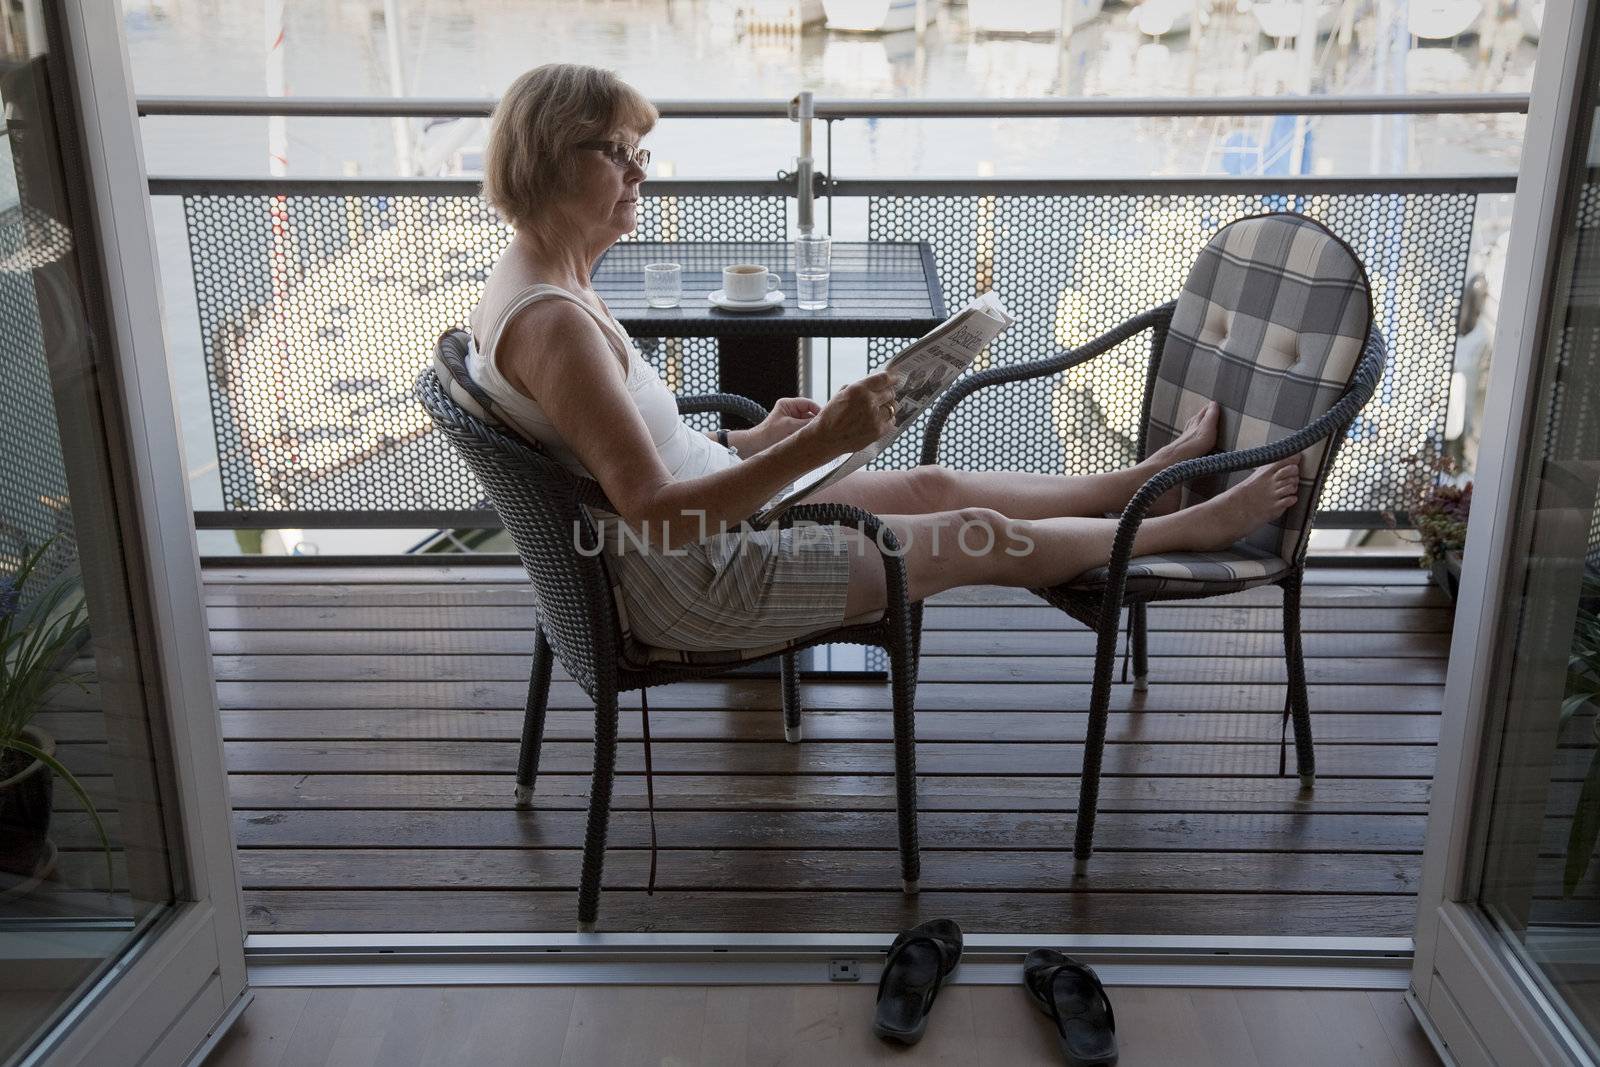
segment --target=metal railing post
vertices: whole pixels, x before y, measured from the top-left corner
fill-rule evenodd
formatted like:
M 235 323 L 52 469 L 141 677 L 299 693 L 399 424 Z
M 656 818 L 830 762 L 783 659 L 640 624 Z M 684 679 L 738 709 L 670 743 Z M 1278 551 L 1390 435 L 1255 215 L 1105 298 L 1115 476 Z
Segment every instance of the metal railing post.
M 794 168 L 797 185 L 798 228 L 801 234 L 810 234 L 814 228 L 814 195 L 813 184 L 814 162 L 812 151 L 812 122 L 814 115 L 813 92 L 803 89 L 790 103 L 790 118 L 800 124 L 800 151 Z

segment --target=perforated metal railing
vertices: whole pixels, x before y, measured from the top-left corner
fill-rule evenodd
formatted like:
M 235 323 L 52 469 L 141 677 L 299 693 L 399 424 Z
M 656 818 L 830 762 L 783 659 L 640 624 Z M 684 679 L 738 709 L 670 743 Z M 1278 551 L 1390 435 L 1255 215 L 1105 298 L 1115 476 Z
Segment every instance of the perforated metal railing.
M 1018 321 L 982 355 L 978 368 L 1029 362 L 1084 343 L 1139 313 L 1175 297 L 1201 248 L 1225 223 L 1263 211 L 1294 210 L 1315 218 L 1351 244 L 1370 273 L 1377 323 L 1392 346 L 1392 363 L 1380 393 L 1354 426 L 1322 494 L 1323 524 L 1370 523 L 1384 510 L 1405 510 L 1402 479 L 1419 456 L 1433 454 L 1443 442 L 1457 322 L 1466 276 L 1477 196 L 1462 192 L 1225 195 L 992 195 L 872 197 L 868 229 L 872 240 L 928 240 L 935 249 L 948 306 L 956 307 L 993 287 Z M 1063 375 L 979 391 L 959 406 L 942 435 L 940 461 L 965 469 L 1013 469 L 1071 474 L 1111 470 L 1134 462 L 1149 354 L 1149 336 L 1142 335 Z M 917 431 L 902 438 L 876 462 L 889 468 L 916 464 L 922 435 Z M 871 344 L 871 366 L 886 362 L 904 342 L 880 338 Z
M 225 511 L 279 514 L 273 524 L 292 524 L 282 513 L 335 512 L 349 525 L 396 512 L 430 513 L 480 509 L 481 491 L 411 397 L 411 383 L 439 333 L 464 323 L 511 234 L 474 193 L 459 190 L 447 195 L 183 195 L 183 202 Z M 644 197 L 636 238 L 662 240 L 781 239 L 786 229 L 785 199 L 775 191 L 769 195 Z M 710 339 L 641 339 L 641 348 L 680 393 L 716 390 L 716 343 Z
M 421 526 L 493 523 L 471 476 L 438 441 L 409 395 L 410 382 L 439 331 L 463 323 L 510 234 L 477 199 L 475 182 L 457 180 L 151 179 L 152 194 L 183 198 L 225 510 L 196 513 L 201 526 Z M 1442 441 L 1454 345 L 1478 196 L 1512 191 L 1509 176 L 1476 178 L 1147 179 L 1135 181 L 818 181 L 827 196 L 865 198 L 869 239 L 930 241 L 949 307 L 993 287 L 1019 321 L 981 360 L 985 366 L 1029 360 L 1077 343 L 1175 295 L 1200 246 L 1228 220 L 1285 207 L 1319 219 L 1352 244 L 1370 271 L 1378 317 L 1394 353 L 1383 388 L 1351 434 L 1324 497 L 1321 525 L 1371 525 L 1381 511 L 1403 509 L 1408 467 Z M 1087 473 L 1125 464 L 1133 453 L 1149 345 L 1141 338 L 1069 374 L 982 393 L 965 403 L 947 428 L 942 460 L 965 468 Z M 790 183 L 669 181 L 646 184 L 637 238 L 654 240 L 781 239 L 788 234 Z M 714 340 L 642 338 L 639 346 L 677 392 L 712 391 L 718 375 Z M 881 467 L 914 464 L 920 426 L 877 461 Z M 868 365 L 878 366 L 905 342 L 879 338 L 868 343 Z
M 294 513 L 341 513 L 346 524 L 395 521 L 394 512 L 480 511 L 481 496 L 470 475 L 438 441 L 410 397 L 409 384 L 433 337 L 464 322 L 509 234 L 474 195 L 189 195 L 183 196 L 225 510 L 288 526 Z M 1175 294 L 1202 244 L 1227 221 L 1282 206 L 1316 217 L 1353 245 L 1370 271 L 1379 321 L 1395 352 L 1384 388 L 1353 431 L 1324 495 L 1322 524 L 1367 524 L 1380 511 L 1400 508 L 1404 469 L 1442 440 L 1455 337 L 1476 205 L 1474 193 L 1421 191 L 1306 195 L 905 195 L 868 197 L 869 238 L 931 242 L 949 306 L 994 287 L 1019 320 L 981 359 L 983 367 L 1026 361 L 1078 344 Z M 1088 473 L 1126 464 L 1133 456 L 1149 343 L 1141 337 L 1069 374 L 982 392 L 963 404 L 948 426 L 941 461 L 969 469 Z M 638 238 L 657 240 L 777 239 L 786 231 L 782 196 L 644 196 Z M 718 376 L 713 339 L 645 339 L 639 345 L 677 392 L 712 391 Z M 921 433 L 915 428 L 877 462 L 886 468 L 914 465 Z M 905 341 L 873 339 L 868 364 L 880 365 Z

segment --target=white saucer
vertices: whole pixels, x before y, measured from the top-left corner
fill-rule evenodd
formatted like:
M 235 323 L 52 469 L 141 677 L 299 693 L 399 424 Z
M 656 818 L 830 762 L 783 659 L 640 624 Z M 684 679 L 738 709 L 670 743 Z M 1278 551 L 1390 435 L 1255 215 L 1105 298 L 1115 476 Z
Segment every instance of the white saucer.
M 734 301 L 726 297 L 724 291 L 719 289 L 710 293 L 707 298 L 710 303 L 719 308 L 732 311 L 761 310 L 781 306 L 786 295 L 780 290 L 769 292 L 764 298 L 754 301 Z

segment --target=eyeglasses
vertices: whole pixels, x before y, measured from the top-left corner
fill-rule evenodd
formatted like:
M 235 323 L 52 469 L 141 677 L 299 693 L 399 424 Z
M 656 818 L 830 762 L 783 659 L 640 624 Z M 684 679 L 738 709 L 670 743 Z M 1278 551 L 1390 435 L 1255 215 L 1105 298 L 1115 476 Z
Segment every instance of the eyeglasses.
M 579 143 L 574 147 L 600 151 L 615 165 L 625 168 L 631 164 L 636 164 L 642 169 L 647 168 L 651 157 L 651 151 L 618 141 L 588 141 Z

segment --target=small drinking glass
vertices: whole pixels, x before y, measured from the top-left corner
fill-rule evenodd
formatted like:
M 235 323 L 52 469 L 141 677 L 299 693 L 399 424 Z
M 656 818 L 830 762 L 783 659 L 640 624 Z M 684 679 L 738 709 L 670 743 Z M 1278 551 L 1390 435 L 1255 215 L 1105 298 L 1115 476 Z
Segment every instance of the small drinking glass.
M 828 307 L 828 294 L 831 269 L 831 239 L 828 235 L 802 234 L 795 243 L 798 307 L 807 310 L 819 310 Z
M 648 264 L 644 267 L 645 281 L 645 290 L 647 305 L 652 308 L 673 308 L 679 306 L 682 292 L 682 265 L 674 262 Z
M 827 270 L 799 269 L 796 271 L 798 307 L 804 310 L 822 310 L 828 307 L 830 275 Z

